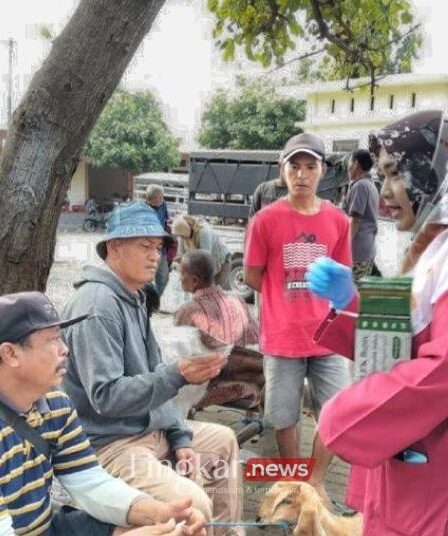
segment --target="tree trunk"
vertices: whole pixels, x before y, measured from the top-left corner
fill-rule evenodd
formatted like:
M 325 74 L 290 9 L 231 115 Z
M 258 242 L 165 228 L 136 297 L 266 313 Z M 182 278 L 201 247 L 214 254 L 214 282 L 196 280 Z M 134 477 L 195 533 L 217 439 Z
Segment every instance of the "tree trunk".
M 54 42 L 51 52 L 33 78 L 27 92 L 14 114 L 13 124 L 9 133 L 0 170 L 0 294 L 33 289 L 44 290 L 53 260 L 57 224 L 64 199 L 82 149 L 99 115 L 118 84 L 126 68 L 163 4 L 165 0 L 81 0 L 75 13 L 61 34 Z

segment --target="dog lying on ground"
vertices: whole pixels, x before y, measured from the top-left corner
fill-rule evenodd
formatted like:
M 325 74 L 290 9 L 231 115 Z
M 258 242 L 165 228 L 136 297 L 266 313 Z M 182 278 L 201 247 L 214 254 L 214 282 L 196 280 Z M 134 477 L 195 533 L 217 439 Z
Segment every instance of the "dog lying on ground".
M 362 536 L 362 514 L 358 514 L 348 517 L 334 515 L 325 507 L 320 497 L 314 488 L 305 482 L 287 482 L 283 481 L 275 484 L 264 497 L 259 507 L 258 520 L 264 522 L 275 522 L 286 521 L 291 524 L 291 531 L 293 536 Z

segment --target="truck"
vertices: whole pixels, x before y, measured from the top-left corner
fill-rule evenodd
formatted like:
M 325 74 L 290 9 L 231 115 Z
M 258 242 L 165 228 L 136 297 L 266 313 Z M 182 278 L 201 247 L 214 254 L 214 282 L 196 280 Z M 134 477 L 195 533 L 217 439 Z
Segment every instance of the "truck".
M 154 184 L 163 188 L 165 201 L 167 204 L 168 210 L 171 217 L 181 214 L 187 211 L 188 195 L 188 173 L 183 173 L 149 172 L 135 176 L 133 182 L 133 199 L 137 201 L 145 201 L 147 188 L 150 184 Z

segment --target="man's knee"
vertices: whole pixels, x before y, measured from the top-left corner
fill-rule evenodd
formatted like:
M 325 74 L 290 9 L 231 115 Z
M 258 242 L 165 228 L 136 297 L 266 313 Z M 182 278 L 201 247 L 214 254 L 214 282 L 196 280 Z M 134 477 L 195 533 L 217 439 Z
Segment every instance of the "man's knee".
M 202 488 L 198 485 L 195 490 L 191 493 L 191 497 L 193 502 L 192 506 L 198 509 L 203 514 L 207 521 L 211 520 L 213 515 L 213 511 L 212 500 Z
M 214 429 L 213 434 L 214 438 L 216 439 L 216 443 L 220 450 L 222 457 L 227 458 L 238 453 L 239 449 L 235 433 L 230 427 L 222 425 L 217 424 L 213 424 Z

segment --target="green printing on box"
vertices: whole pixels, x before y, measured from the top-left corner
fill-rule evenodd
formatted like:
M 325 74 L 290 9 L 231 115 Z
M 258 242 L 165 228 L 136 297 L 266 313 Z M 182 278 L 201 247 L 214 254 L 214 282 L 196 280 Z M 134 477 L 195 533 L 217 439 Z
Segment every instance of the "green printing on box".
M 360 313 L 358 318 L 355 339 L 355 374 L 358 379 L 374 371 L 386 371 L 399 361 L 410 359 L 412 342 L 411 304 L 412 278 L 390 278 L 366 277 L 361 280 L 359 289 L 360 295 Z
M 400 316 L 405 315 L 410 316 L 411 306 L 411 300 L 412 278 L 393 278 L 387 279 L 375 277 L 366 277 L 361 280 L 360 285 L 360 314 L 374 314 Z
M 389 370 L 396 363 L 400 361 L 410 359 L 412 343 L 411 322 L 409 317 L 375 316 L 371 317 L 365 316 L 360 316 L 357 323 L 357 327 L 355 337 L 355 366 L 357 378 L 360 378 L 372 372 Z

